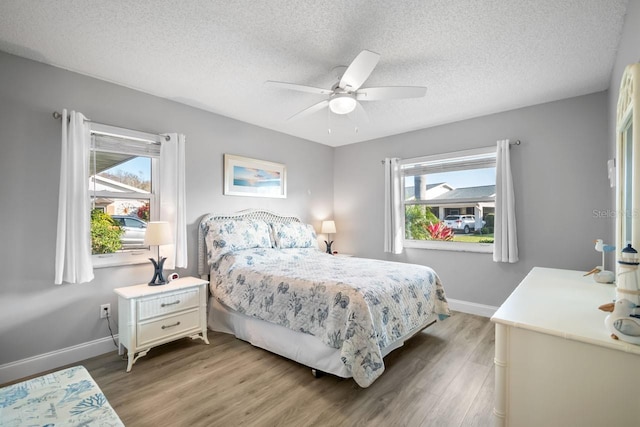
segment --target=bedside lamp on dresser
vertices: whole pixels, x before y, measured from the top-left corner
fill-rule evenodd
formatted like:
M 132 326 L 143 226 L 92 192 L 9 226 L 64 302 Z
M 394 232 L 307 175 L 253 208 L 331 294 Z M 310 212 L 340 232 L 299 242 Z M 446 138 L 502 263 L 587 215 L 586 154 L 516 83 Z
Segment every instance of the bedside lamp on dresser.
M 170 225 L 165 221 L 153 221 L 148 223 L 145 233 L 144 241 L 144 245 L 153 246 L 157 246 L 157 261 L 152 258 L 148 258 L 154 264 L 154 275 L 152 279 L 148 284 L 150 286 L 156 286 L 163 285 L 167 283 L 163 275 L 163 267 L 166 257 L 160 257 L 160 246 L 170 244 L 173 242 Z
M 322 221 L 321 232 L 323 234 L 327 234 L 327 240 L 325 240 L 326 246 L 326 253 L 332 254 L 332 246 L 333 242 L 330 237 L 331 235 L 336 233 L 336 229 L 335 222 L 332 220 Z

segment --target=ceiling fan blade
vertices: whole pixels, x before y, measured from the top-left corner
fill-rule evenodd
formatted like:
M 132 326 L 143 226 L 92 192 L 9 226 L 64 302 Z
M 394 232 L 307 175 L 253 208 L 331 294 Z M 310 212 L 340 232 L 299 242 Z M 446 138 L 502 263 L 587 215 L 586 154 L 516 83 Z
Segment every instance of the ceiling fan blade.
M 361 87 L 370 75 L 380 59 L 380 55 L 376 53 L 367 50 L 363 50 L 351 63 L 344 73 L 340 81 L 339 86 L 340 88 L 351 91 L 355 91 Z
M 356 99 L 359 101 L 371 101 L 410 98 L 417 98 L 426 96 L 427 87 L 403 86 L 395 86 L 393 87 L 377 87 L 360 89 L 356 93 Z
M 309 86 L 292 83 L 283 82 L 275 81 L 265 81 L 264 83 L 270 86 L 278 87 L 293 90 L 310 93 L 328 95 L 334 92 L 331 90 Z
M 353 117 L 355 123 L 359 122 L 355 119 L 363 119 L 359 121 L 361 122 L 362 123 L 368 123 L 370 122 L 369 117 L 366 111 L 362 105 L 358 102 L 356 104 L 355 110 L 348 116 Z
M 316 112 L 328 106 L 329 105 L 329 101 L 328 100 L 324 100 L 311 106 L 295 114 L 288 119 L 289 120 L 293 120 L 301 118 Z

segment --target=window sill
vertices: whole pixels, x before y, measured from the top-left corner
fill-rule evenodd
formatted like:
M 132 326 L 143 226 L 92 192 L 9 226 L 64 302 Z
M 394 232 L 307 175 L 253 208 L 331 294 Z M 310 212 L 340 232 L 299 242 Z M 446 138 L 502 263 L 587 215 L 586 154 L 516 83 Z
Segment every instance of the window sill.
M 137 251 L 125 252 L 108 254 L 92 255 L 93 268 L 102 268 L 149 263 L 149 258 L 155 257 L 150 250 L 135 250 Z
M 461 252 L 465 252 L 482 253 L 493 254 L 494 244 L 490 243 L 474 243 L 454 242 L 434 241 L 404 240 L 404 247 L 409 248 L 437 250 Z

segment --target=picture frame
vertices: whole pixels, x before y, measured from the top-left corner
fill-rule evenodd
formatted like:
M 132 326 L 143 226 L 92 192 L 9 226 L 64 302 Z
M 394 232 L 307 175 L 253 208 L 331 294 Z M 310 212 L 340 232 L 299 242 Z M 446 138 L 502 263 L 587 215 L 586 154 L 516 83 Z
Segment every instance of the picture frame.
M 286 184 L 286 166 L 283 164 L 250 158 L 229 154 L 224 154 L 224 195 L 258 197 L 281 198 L 286 198 L 287 185 Z

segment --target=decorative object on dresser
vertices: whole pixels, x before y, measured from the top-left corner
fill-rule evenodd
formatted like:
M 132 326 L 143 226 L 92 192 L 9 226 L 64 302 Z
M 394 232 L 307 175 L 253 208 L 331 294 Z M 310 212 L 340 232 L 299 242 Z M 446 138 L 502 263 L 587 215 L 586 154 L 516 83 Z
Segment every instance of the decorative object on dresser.
M 495 324 L 495 403 L 494 410 L 496 426 L 539 427 L 564 427 L 568 426 L 595 427 L 609 426 L 624 427 L 637 426 L 640 415 L 637 386 L 640 382 L 640 347 L 610 337 L 604 321 L 606 314 L 596 309 L 598 305 L 615 298 L 615 288 L 607 284 L 595 283 L 578 271 L 534 267 L 502 305 L 491 319 Z
M 166 257 L 160 257 L 160 246 L 172 243 L 171 229 L 169 223 L 165 221 L 150 221 L 147 226 L 144 239 L 144 245 L 153 246 L 157 246 L 158 257 L 157 261 L 152 258 L 148 258 L 154 264 L 154 275 L 152 279 L 147 285 L 151 286 L 165 285 L 167 282 L 163 276 L 163 267 Z
M 283 164 L 260 160 L 228 154 L 224 154 L 224 195 L 245 196 L 279 198 L 286 198 L 286 166 Z
M 615 246 L 604 244 L 602 239 L 598 239 L 594 241 L 596 251 L 602 253 L 602 265 L 597 266 L 584 275 L 587 276 L 593 274 L 594 276 L 594 280 L 599 283 L 613 283 L 615 279 L 615 274 L 611 271 L 606 270 L 605 265 L 605 255 L 607 252 L 611 252 L 615 250 Z
M 180 338 L 187 337 L 194 339 L 201 339 L 208 345 L 206 318 L 207 281 L 192 277 L 186 277 L 173 280 L 163 287 L 150 287 L 145 284 L 118 288 L 113 291 L 118 295 L 119 345 L 119 354 L 123 354 L 126 347 L 128 354 L 127 372 L 131 371 L 133 364 L 141 357 L 145 356 L 151 348 Z
M 330 235 L 336 233 L 335 221 L 331 220 L 327 220 L 322 222 L 321 231 L 322 234 L 327 234 L 327 240 L 325 240 L 326 248 L 326 253 L 332 254 L 332 247 L 333 241 L 331 241 Z
M 612 308 L 609 304 L 609 309 L 600 307 L 604 311 L 612 311 L 605 319 L 605 324 L 610 332 L 613 339 L 617 339 L 634 344 L 640 345 L 640 285 L 637 274 L 638 270 L 639 260 L 637 251 L 628 244 L 626 248 L 622 250 L 619 261 L 618 274 L 616 286 L 616 300 Z

